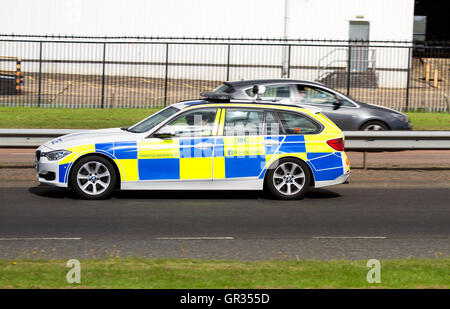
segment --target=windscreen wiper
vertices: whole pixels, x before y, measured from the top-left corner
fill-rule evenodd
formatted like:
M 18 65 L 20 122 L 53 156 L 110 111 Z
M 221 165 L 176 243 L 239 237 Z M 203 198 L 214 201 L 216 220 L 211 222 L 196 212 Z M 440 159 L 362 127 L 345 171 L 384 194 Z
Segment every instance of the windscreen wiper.
M 119 129 L 129 132 L 136 133 L 140 133 L 140 132 L 129 129 L 129 127 L 123 127 Z

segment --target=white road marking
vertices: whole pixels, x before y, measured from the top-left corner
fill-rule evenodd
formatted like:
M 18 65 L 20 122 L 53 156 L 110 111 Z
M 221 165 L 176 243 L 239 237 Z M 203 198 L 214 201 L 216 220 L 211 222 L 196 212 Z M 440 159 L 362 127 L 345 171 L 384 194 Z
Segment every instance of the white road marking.
M 316 237 L 311 237 L 314 239 L 387 239 L 387 237 L 383 236 L 320 236 Z
M 48 237 L 44 238 L 0 238 L 0 241 L 12 241 L 29 240 L 81 240 L 81 238 L 76 237 L 72 238 L 66 237 L 68 238 L 61 238 Z
M 159 240 L 234 240 L 234 237 L 157 237 L 154 239 Z

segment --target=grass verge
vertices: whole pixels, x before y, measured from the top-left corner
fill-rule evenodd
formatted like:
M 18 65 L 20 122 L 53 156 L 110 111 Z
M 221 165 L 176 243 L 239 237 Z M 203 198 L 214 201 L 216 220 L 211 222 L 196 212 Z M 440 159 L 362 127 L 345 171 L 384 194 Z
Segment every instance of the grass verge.
M 49 128 L 72 129 L 93 129 L 119 127 L 127 127 L 132 125 L 154 113 L 160 108 L 146 109 L 57 109 L 37 108 L 15 107 L 8 107 L 6 108 L 0 108 L 0 127 L 5 128 Z
M 0 288 L 234 288 L 375 288 L 450 288 L 450 258 L 429 259 L 405 259 L 381 261 L 381 284 L 366 282 L 367 271 L 366 261 L 321 261 L 309 260 L 287 261 L 246 262 L 232 261 L 214 261 L 183 259 L 158 259 L 128 258 L 124 259 L 92 260 L 81 260 L 81 284 L 67 284 L 66 275 L 68 271 L 63 260 L 0 260 Z
M 93 129 L 129 126 L 145 118 L 158 110 L 158 108 L 148 109 L 66 109 L 58 108 L 54 109 L 42 108 L 12 107 L 0 107 L 0 128 L 32 128 Z M 450 113 L 437 113 L 411 112 L 406 114 L 410 117 L 414 130 L 450 130 Z
M 413 126 L 413 130 L 450 130 L 450 113 L 436 113 L 414 112 L 410 112 L 405 114 L 407 114 Z

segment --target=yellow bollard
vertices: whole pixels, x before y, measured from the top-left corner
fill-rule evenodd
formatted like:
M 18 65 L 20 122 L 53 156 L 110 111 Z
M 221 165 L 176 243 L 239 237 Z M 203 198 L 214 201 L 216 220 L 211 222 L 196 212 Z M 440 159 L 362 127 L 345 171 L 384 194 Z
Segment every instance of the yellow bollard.
M 438 69 L 435 69 L 434 72 L 433 86 L 436 88 L 438 88 Z
M 425 80 L 427 82 L 429 82 L 430 78 L 430 65 L 428 62 L 426 65 Z

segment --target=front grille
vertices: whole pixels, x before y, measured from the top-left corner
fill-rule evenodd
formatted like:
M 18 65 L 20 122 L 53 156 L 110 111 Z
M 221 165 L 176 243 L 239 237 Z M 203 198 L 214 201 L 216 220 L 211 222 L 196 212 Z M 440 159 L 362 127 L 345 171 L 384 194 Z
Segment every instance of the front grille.
M 49 172 L 45 173 L 39 173 L 39 177 L 42 178 L 43 178 L 49 181 L 52 181 L 56 179 L 56 174 L 53 172 Z

